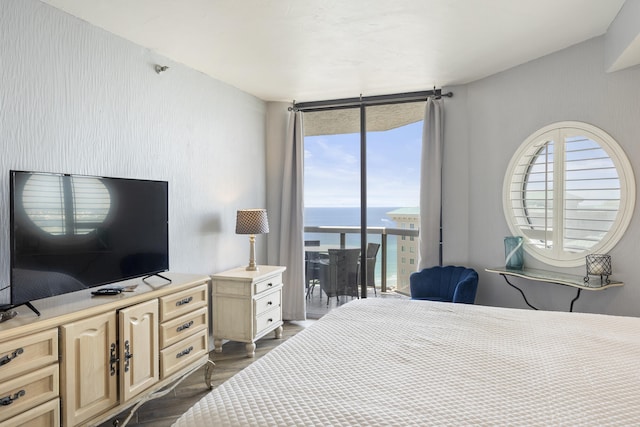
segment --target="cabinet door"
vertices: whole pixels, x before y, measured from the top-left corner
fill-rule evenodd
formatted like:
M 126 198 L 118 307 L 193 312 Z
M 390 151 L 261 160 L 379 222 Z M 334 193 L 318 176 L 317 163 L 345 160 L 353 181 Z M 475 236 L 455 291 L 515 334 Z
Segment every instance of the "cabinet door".
M 98 315 L 61 326 L 62 353 L 61 374 L 61 385 L 63 404 L 63 426 L 73 426 L 112 407 L 117 404 L 117 362 L 116 333 L 116 312 L 112 312 Z
M 159 381 L 159 376 L 158 310 L 158 300 L 154 299 L 119 311 L 120 365 L 121 387 L 121 397 L 124 402 Z

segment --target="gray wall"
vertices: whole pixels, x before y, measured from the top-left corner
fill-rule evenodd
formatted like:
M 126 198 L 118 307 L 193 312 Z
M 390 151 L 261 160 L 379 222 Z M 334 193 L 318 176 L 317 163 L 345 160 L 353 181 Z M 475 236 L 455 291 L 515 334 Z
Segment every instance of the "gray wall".
M 248 262 L 248 237 L 234 235 L 236 208 L 265 207 L 265 132 L 266 106 L 263 101 L 115 36 L 35 0 L 3 0 L 0 4 L 0 202 L 0 289 L 9 283 L 9 169 L 16 169 L 163 180 L 169 181 L 170 214 L 170 265 L 172 271 L 209 274 Z M 266 243 L 258 239 L 258 260 L 264 263 Z M 169 70 L 159 76 L 154 70 L 154 64 L 169 65 Z M 8 300 L 8 291 L 0 292 L 0 302 Z
M 615 138 L 629 157 L 637 179 L 640 169 L 640 66 L 612 73 L 605 73 L 604 38 L 599 37 L 464 86 L 448 88 L 455 92 L 455 97 L 446 100 L 445 203 L 445 257 L 447 261 L 466 262 L 480 272 L 480 284 L 477 303 L 510 307 L 526 307 L 519 293 L 505 283 L 502 277 L 484 272 L 484 267 L 504 265 L 503 237 L 510 234 L 502 209 L 502 184 L 507 166 L 516 149 L 531 133 L 550 123 L 567 120 L 583 121 L 601 128 Z M 613 266 L 613 278 L 625 282 L 625 286 L 597 292 L 584 292 L 573 308 L 578 311 L 640 316 L 640 282 L 637 277 L 639 257 L 640 227 L 638 200 L 631 224 L 625 236 L 611 252 Z M 531 303 L 544 309 L 567 310 L 577 290 L 557 285 L 517 280 Z M 524 262 L 530 267 L 555 269 L 539 263 L 527 256 Z M 583 267 L 567 271 L 584 275 Z M 465 217 L 468 212 L 468 224 L 461 222 Z

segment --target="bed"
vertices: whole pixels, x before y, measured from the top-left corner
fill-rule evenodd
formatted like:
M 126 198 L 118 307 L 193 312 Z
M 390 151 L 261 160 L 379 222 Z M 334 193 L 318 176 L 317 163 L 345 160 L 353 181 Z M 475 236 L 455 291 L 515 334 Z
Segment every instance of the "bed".
M 640 425 L 640 318 L 577 313 L 538 311 L 401 299 L 377 299 L 353 300 L 326 315 L 261 358 L 201 399 L 175 422 L 174 426 L 350 426 L 359 425 L 382 426 L 431 425 L 474 426 L 519 425 L 535 426 L 564 425 Z

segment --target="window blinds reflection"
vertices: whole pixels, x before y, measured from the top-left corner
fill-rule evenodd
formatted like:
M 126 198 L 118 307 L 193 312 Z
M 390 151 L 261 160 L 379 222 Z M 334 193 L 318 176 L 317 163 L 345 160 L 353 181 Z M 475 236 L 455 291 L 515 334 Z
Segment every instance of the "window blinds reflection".
M 44 231 L 52 235 L 81 235 L 90 233 L 100 226 L 108 216 L 111 206 L 111 198 L 108 190 L 98 178 L 90 177 L 79 177 L 44 175 L 32 175 L 25 184 L 22 196 L 23 207 L 28 216 L 35 225 Z

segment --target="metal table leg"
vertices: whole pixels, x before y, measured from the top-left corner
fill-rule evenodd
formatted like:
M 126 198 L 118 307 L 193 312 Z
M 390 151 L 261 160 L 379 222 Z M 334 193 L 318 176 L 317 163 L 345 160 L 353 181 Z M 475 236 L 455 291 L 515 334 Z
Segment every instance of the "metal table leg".
M 519 288 L 510 282 L 505 274 L 501 274 L 501 275 L 509 285 L 518 290 L 521 294 L 526 304 L 530 307 L 535 310 L 539 309 L 535 307 L 529 303 L 523 291 Z M 574 311 L 573 310 L 574 303 L 578 300 L 581 294 L 581 288 L 578 288 L 576 296 L 572 299 L 570 306 L 570 312 Z
M 578 300 L 580 296 L 581 292 L 581 288 L 578 288 L 578 289 L 577 293 L 575 297 L 571 302 L 570 308 L 570 312 L 574 311 L 573 310 L 574 302 Z
M 521 294 L 526 304 L 530 307 L 535 310 L 537 310 L 539 309 L 535 307 L 529 303 L 523 291 L 519 288 L 510 282 L 505 274 L 501 274 L 501 275 L 509 285 L 518 290 Z

